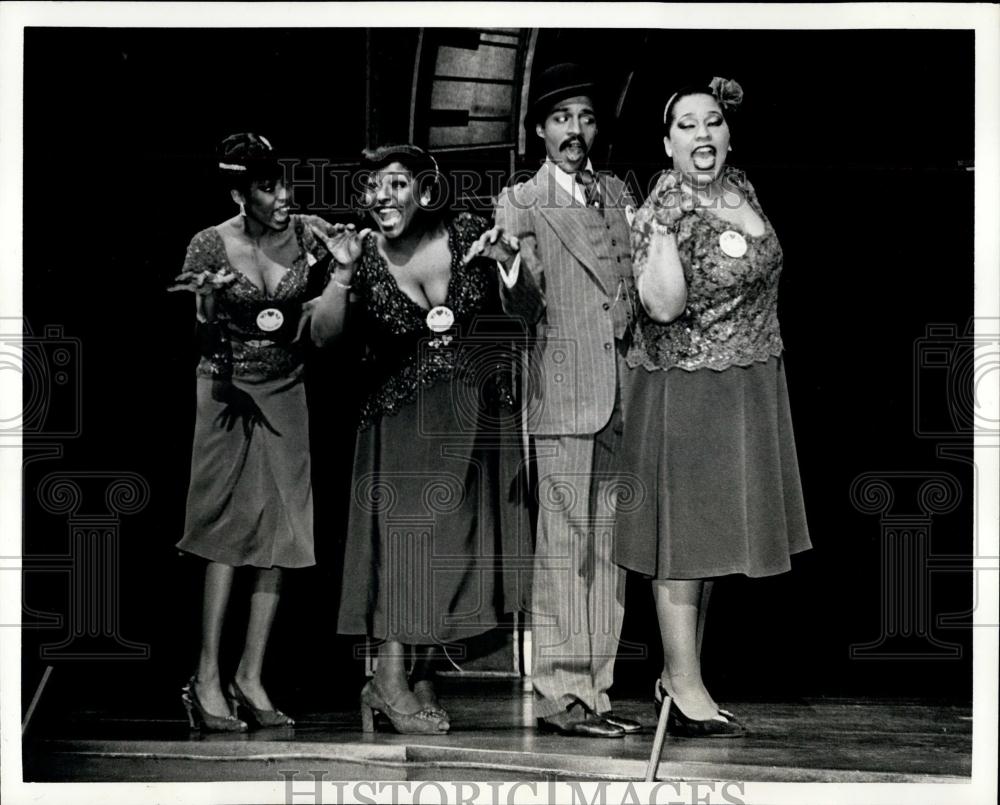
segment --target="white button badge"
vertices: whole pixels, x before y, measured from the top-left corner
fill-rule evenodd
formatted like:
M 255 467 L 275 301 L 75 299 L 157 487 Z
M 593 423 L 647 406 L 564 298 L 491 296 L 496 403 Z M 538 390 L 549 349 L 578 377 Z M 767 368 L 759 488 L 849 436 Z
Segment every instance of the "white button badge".
M 719 246 L 723 253 L 732 258 L 740 258 L 746 254 L 748 247 L 745 238 L 738 232 L 731 230 L 727 230 L 719 235 Z
M 426 324 L 431 331 L 437 333 L 442 333 L 451 328 L 454 323 L 454 313 L 446 306 L 441 305 L 433 308 L 429 311 L 426 317 Z
M 280 328 L 284 322 L 284 317 L 281 311 L 275 308 L 268 308 L 261 311 L 256 318 L 256 323 L 259 329 L 265 332 L 272 332 Z

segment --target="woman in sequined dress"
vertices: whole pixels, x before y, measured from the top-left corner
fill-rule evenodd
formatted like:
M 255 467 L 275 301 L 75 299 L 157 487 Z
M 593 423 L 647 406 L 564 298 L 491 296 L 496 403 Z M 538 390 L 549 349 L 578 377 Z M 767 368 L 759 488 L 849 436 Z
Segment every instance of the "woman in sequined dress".
M 530 567 L 530 527 L 519 485 L 521 462 L 518 414 L 514 405 L 515 338 L 499 306 L 496 263 L 481 258 L 462 260 L 489 224 L 468 212 L 449 217 L 441 207 L 446 186 L 432 157 L 413 145 L 389 145 L 364 153 L 365 200 L 376 229 L 359 233 L 346 229 L 325 241 L 337 266 L 314 313 L 311 330 L 318 344 L 328 343 L 344 330 L 349 294 L 356 299 L 357 315 L 350 325 L 362 329 L 367 346 L 370 388 L 360 413 L 338 624 L 340 633 L 365 635 L 379 644 L 376 675 L 362 690 L 363 727 L 373 729 L 373 714 L 383 713 L 398 732 L 444 733 L 451 724 L 435 693 L 434 673 L 444 646 L 495 628 L 500 614 L 516 608 L 530 580 L 505 571 L 501 559 L 520 554 Z
M 616 531 L 616 559 L 621 565 L 651 577 L 664 654 L 664 668 L 655 688 L 655 701 L 669 707 L 667 727 L 673 735 L 735 737 L 746 731 L 733 714 L 719 708 L 703 684 L 699 649 L 712 579 L 734 573 L 757 577 L 788 571 L 790 555 L 810 548 L 788 403 L 777 311 L 778 278 L 782 267 L 782 250 L 748 180 L 726 164 L 730 146 L 729 118 L 743 98 L 739 84 L 718 78 L 678 90 L 664 109 L 665 148 L 674 170 L 665 173 L 633 221 L 633 268 L 645 315 L 640 318 L 627 359 L 631 368 L 622 384 L 626 401 L 623 463 L 645 488 L 646 504 L 619 513 Z
M 313 226 L 326 230 L 322 219 L 290 215 L 288 194 L 271 143 L 254 133 L 241 133 L 225 138 L 218 150 L 219 171 L 240 211 L 236 216 L 194 235 L 174 290 L 194 291 L 202 355 L 197 370 L 197 410 L 184 536 L 176 547 L 207 561 L 202 616 L 202 639 L 197 671 L 182 694 L 192 727 L 237 732 L 248 728 L 240 713 L 259 726 L 283 726 L 295 723 L 274 707 L 260 680 L 264 654 L 279 599 L 283 569 L 313 566 L 313 520 L 306 402 L 302 373 L 301 332 L 308 316 L 303 312 L 310 269 L 326 252 L 313 233 Z M 219 667 L 220 636 L 236 567 L 252 567 L 255 573 L 244 650 L 234 675 L 223 681 Z

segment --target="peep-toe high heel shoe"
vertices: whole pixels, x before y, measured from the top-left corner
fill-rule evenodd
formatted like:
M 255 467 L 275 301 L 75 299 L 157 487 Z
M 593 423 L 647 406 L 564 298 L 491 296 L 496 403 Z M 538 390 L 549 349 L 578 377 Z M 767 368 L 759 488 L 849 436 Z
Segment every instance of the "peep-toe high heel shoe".
M 264 710 L 255 707 L 239 686 L 234 678 L 228 685 L 226 696 L 234 713 L 238 715 L 241 708 L 248 714 L 248 720 L 254 722 L 259 728 L 268 728 L 288 726 L 294 726 L 295 721 L 280 710 Z
M 412 689 L 417 699 L 422 706 L 422 710 L 444 722 L 450 722 L 449 714 L 441 705 L 437 698 L 433 682 L 434 681 L 427 679 L 415 681 L 412 685 Z
M 199 729 L 212 732 L 244 732 L 248 730 L 248 725 L 234 715 L 220 716 L 209 713 L 202 704 L 195 689 L 196 678 L 192 676 L 187 685 L 182 688 L 182 702 L 185 707 L 191 729 Z
M 661 680 L 657 678 L 654 689 L 654 706 L 659 717 L 663 706 L 668 707 L 667 724 L 667 732 L 674 737 L 714 737 L 718 738 L 741 737 L 747 733 L 746 728 L 730 713 L 720 708 L 714 717 L 703 720 L 693 719 L 684 714 L 677 702 L 665 689 Z
M 372 679 L 364 687 L 361 692 L 361 704 L 362 726 L 364 732 L 370 733 L 375 731 L 376 717 L 379 713 L 387 718 L 396 732 L 403 734 L 446 734 L 451 725 L 424 709 L 412 714 L 403 713 L 390 706 L 375 684 Z

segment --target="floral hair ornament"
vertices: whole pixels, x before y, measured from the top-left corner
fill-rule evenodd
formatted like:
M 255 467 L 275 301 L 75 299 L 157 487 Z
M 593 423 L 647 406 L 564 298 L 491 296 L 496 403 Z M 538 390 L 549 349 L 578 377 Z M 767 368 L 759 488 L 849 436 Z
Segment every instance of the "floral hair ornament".
M 714 76 L 706 86 L 708 91 L 716 100 L 724 112 L 730 112 L 738 108 L 742 104 L 744 93 L 742 87 L 736 80 Z M 664 108 L 663 117 L 663 124 L 666 125 L 669 118 L 669 112 L 673 104 L 678 98 L 679 92 L 675 92 L 669 98 Z
M 732 79 L 727 79 L 716 76 L 711 79 L 708 86 L 712 93 L 724 111 L 729 111 L 737 109 L 741 104 L 743 100 L 744 94 L 742 87 L 738 82 Z

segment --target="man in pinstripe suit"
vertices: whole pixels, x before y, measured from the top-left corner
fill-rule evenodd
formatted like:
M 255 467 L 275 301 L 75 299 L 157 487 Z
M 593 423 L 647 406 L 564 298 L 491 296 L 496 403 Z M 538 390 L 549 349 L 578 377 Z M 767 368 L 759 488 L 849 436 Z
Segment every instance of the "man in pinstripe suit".
M 544 141 L 547 159 L 532 179 L 505 190 L 498 199 L 494 228 L 482 249 L 502 261 L 501 293 L 506 311 L 535 323 L 536 340 L 529 374 L 527 428 L 533 437 L 538 466 L 539 517 L 532 587 L 533 680 L 538 727 L 566 734 L 608 738 L 639 730 L 639 723 L 614 714 L 608 697 L 623 615 L 624 571 L 613 563 L 611 541 L 619 479 L 616 462 L 623 427 L 618 375 L 633 309 L 629 228 L 632 205 L 623 182 L 612 176 L 595 176 L 588 156 L 597 134 L 596 84 L 578 65 L 562 64 L 545 71 L 534 83 L 526 129 Z

